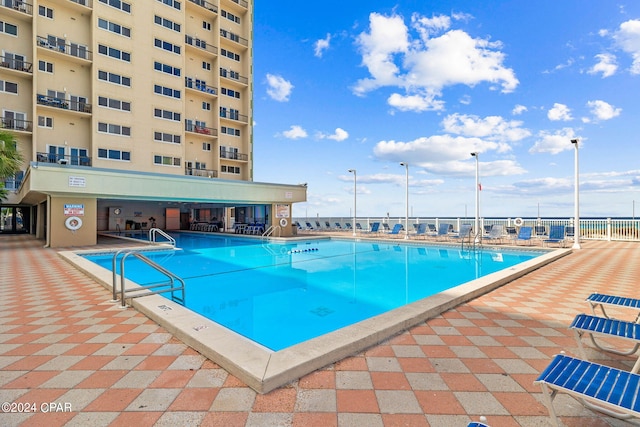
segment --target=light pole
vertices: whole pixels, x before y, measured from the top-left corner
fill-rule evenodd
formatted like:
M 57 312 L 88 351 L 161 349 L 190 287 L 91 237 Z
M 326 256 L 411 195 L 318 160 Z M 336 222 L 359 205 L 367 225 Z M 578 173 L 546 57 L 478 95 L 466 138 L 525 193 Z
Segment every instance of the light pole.
M 476 168 L 475 169 L 475 220 L 474 224 L 475 236 L 475 243 L 479 243 L 480 237 L 482 235 L 479 226 L 480 226 L 479 221 L 480 215 L 479 217 L 480 201 L 480 194 L 479 171 L 479 153 L 477 152 L 470 153 L 472 157 L 475 157 Z
M 570 143 L 574 144 L 575 149 L 574 164 L 575 169 L 574 182 L 574 243 L 572 247 L 574 249 L 581 249 L 580 242 L 580 229 L 579 206 L 579 162 L 578 139 L 572 139 Z
M 408 233 L 408 228 L 409 206 L 409 164 L 406 162 L 401 162 L 400 165 L 405 167 L 406 179 L 406 207 L 405 224 L 405 228 L 404 232 L 405 236 L 404 238 L 407 239 L 409 238 Z
M 354 237 L 357 235 L 356 230 L 356 225 L 355 227 L 357 215 L 356 211 L 357 207 L 357 174 L 356 169 L 349 169 L 348 172 L 353 173 L 354 177 L 354 198 L 353 219 L 353 223 L 352 228 Z

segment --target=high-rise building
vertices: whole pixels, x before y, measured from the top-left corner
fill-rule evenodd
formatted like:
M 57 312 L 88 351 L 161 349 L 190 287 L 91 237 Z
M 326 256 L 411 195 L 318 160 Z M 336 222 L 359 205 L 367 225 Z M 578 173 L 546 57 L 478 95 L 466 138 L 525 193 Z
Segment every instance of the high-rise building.
M 4 184 L 11 192 L 2 205 L 3 232 L 25 230 L 45 239 L 50 246 L 94 244 L 96 232 L 149 228 L 152 223 L 165 229 L 189 228 L 193 222 L 211 222 L 228 229 L 235 223 L 261 222 L 279 228 L 282 235 L 291 234 L 290 216 L 292 204 L 306 199 L 306 186 L 253 182 L 252 83 L 253 0 L 45 0 L 0 0 L 0 104 L 3 130 L 13 132 L 26 161 L 23 170 Z

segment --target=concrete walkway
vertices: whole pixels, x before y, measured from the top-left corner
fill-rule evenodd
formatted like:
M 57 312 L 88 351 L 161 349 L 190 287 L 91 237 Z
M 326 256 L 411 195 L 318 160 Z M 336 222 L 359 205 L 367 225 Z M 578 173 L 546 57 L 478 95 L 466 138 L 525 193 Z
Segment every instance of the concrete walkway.
M 370 426 L 463 426 L 484 416 L 492 427 L 550 425 L 539 388 L 532 383 L 556 352 L 577 353 L 577 345 L 567 327 L 576 314 L 589 311 L 584 298 L 593 291 L 640 297 L 640 247 L 637 243 L 585 241 L 583 249 L 479 298 L 447 312 L 374 347 L 311 374 L 266 395 L 259 395 L 228 373 L 171 336 L 168 332 L 133 309 L 121 310 L 110 302 L 111 293 L 60 259 L 55 250 L 42 248 L 42 243 L 29 236 L 0 236 L 0 400 L 18 412 L 0 414 L 0 426 L 261 426 Z M 569 397 L 561 395 L 556 398 L 557 412 L 566 426 L 588 426 L 631 425 L 591 411 Z M 589 350 L 590 359 L 629 370 L 635 359 Z M 619 313 L 631 319 L 632 313 Z

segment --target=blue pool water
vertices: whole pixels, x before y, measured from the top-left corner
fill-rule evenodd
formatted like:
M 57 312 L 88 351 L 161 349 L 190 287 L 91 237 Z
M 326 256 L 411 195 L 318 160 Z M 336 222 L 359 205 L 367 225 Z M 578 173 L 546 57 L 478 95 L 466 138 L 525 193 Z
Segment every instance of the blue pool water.
M 186 307 L 266 347 L 276 351 L 338 329 L 533 258 L 544 252 L 529 251 L 462 251 L 458 248 L 409 245 L 392 242 L 329 240 L 314 240 L 285 243 L 269 243 L 240 238 L 182 233 L 175 236 L 180 251 L 145 252 L 144 254 L 186 281 Z M 162 282 L 165 278 L 132 256 L 126 260 L 126 277 L 143 286 Z M 85 256 L 110 271 L 113 254 Z

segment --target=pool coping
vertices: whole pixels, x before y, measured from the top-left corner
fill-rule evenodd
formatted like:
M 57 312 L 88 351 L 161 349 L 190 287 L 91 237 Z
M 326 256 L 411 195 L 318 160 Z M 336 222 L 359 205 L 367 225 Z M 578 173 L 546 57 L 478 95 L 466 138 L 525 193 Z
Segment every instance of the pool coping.
M 131 306 L 162 326 L 171 334 L 232 374 L 259 393 L 266 393 L 321 368 L 364 350 L 445 311 L 493 290 L 530 272 L 571 253 L 572 249 L 556 249 L 532 259 L 508 268 L 468 282 L 426 298 L 279 351 L 272 351 L 160 295 L 152 295 L 131 300 Z M 64 259 L 111 291 L 112 287 L 112 272 L 82 257 L 87 254 L 114 253 L 114 249 L 106 250 L 64 251 L 57 253 Z M 485 249 L 498 250 L 527 250 L 522 247 L 498 246 Z M 430 247 L 439 246 L 458 246 L 428 242 L 420 246 Z M 127 288 L 138 286 L 133 282 L 127 281 Z M 395 239 L 396 243 L 415 243 Z M 129 249 L 144 248 L 148 250 L 148 245 Z M 121 307 L 118 300 L 113 306 Z M 369 242 L 375 239 L 364 239 Z

